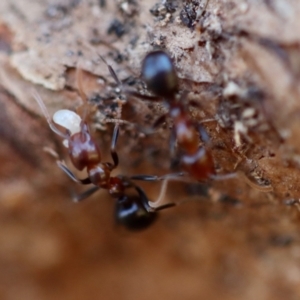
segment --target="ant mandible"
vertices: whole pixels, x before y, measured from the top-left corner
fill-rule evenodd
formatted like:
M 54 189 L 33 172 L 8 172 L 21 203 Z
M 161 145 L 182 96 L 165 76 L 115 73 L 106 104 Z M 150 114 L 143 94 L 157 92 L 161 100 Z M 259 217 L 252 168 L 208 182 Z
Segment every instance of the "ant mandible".
M 57 134 L 64 139 L 64 143 L 68 148 L 70 158 L 73 165 L 77 170 L 81 171 L 86 167 L 87 175 L 86 179 L 79 179 L 75 175 L 62 161 L 57 161 L 58 166 L 74 181 L 84 185 L 93 184 L 94 186 L 81 194 L 74 197 L 74 201 L 81 201 L 88 197 L 101 188 L 107 189 L 110 195 L 116 200 L 115 209 L 115 217 L 117 222 L 122 225 L 131 230 L 136 230 L 145 228 L 152 224 L 157 215 L 157 211 L 175 206 L 175 203 L 170 203 L 158 206 L 151 205 L 147 196 L 143 190 L 131 180 L 155 181 L 172 179 L 173 175 L 168 175 L 164 176 L 138 175 L 128 177 L 120 175 L 112 177 L 111 172 L 116 169 L 119 163 L 119 158 L 115 148 L 117 142 L 119 131 L 119 124 L 115 123 L 111 144 L 110 151 L 113 162 L 101 162 L 101 152 L 97 144 L 91 134 L 89 126 L 86 120 L 86 108 L 85 111 L 85 116 L 82 118 L 74 112 L 66 109 L 57 111 L 51 118 L 43 101 L 36 91 L 33 95 L 39 105 L 51 129 Z M 84 105 L 87 105 L 87 99 L 82 89 L 80 76 L 82 71 L 77 67 L 77 82 L 79 93 L 85 102 Z M 130 195 L 125 192 L 130 188 L 136 191 L 137 195 Z M 57 126 L 59 125 L 67 130 L 61 131 Z
M 169 117 L 173 120 L 173 126 L 171 138 L 171 148 L 173 148 L 176 140 L 179 147 L 185 152 L 181 157 L 181 164 L 191 177 L 199 181 L 203 181 L 212 178 L 217 178 L 216 174 L 211 150 L 207 147 L 199 147 L 200 142 L 199 135 L 207 145 L 209 141 L 207 133 L 202 126 L 195 124 L 186 109 L 186 105 L 182 104 L 182 99 L 176 100 L 176 94 L 178 91 L 178 79 L 176 71 L 170 56 L 164 51 L 159 50 L 148 53 L 144 59 L 142 65 L 141 75 L 150 91 L 155 95 L 164 99 L 164 103 L 168 108 L 168 113 L 159 118 L 155 123 L 155 127 Z

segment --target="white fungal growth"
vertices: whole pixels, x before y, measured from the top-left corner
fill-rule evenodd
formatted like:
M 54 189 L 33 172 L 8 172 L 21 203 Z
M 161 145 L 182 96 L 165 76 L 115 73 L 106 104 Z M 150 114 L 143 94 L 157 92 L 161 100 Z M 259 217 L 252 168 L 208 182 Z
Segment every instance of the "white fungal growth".
M 52 118 L 55 123 L 69 130 L 71 134 L 72 135 L 76 133 L 80 132 L 80 128 L 81 118 L 79 115 L 74 112 L 70 110 L 64 109 L 60 110 L 58 110 L 58 111 L 54 113 L 53 118 Z

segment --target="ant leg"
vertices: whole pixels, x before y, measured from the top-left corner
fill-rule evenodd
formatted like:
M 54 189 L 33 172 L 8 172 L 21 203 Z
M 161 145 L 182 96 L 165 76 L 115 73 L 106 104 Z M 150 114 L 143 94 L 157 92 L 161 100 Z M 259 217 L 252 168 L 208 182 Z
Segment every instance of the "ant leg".
M 135 188 L 139 195 L 142 203 L 148 212 L 153 212 L 169 208 L 169 207 L 173 207 L 177 205 L 177 203 L 172 202 L 170 203 L 159 205 L 158 204 L 163 201 L 164 197 L 166 193 L 168 182 L 171 180 L 178 180 L 188 182 L 190 182 L 191 178 L 182 178 L 183 175 L 187 175 L 187 173 L 183 172 L 180 173 L 170 174 L 161 177 L 157 176 L 143 175 L 139 175 L 131 177 L 129 178 L 132 179 L 150 181 L 155 181 L 164 180 L 162 185 L 161 188 L 160 193 L 156 201 L 152 202 L 150 201 L 145 193 L 141 188 L 130 181 L 127 181 L 129 185 Z
M 136 98 L 150 101 L 155 102 L 161 102 L 162 98 L 161 97 L 139 94 L 141 93 L 132 90 L 128 88 L 124 88 L 123 90 L 125 93 L 130 95 L 131 96 L 136 97 Z
M 87 198 L 93 194 L 101 188 L 97 186 L 95 186 L 78 195 L 73 195 L 72 198 L 74 202 L 79 202 L 86 199 Z
M 140 199 L 145 208 L 148 212 L 154 212 L 165 209 L 167 208 L 176 206 L 176 203 L 169 203 L 159 206 L 152 206 L 152 202 L 150 202 L 147 196 L 143 190 L 143 189 L 138 186 L 134 185 L 133 185 L 136 190 L 138 193 L 140 197 Z M 157 203 L 157 201 L 153 202 L 156 203 Z
M 160 181 L 168 179 L 170 180 L 171 179 L 176 180 L 178 177 L 178 180 L 183 180 L 182 176 L 188 175 L 188 173 L 184 172 L 180 172 L 178 173 L 168 174 L 163 176 L 147 175 L 142 174 L 140 175 L 134 175 L 130 177 L 130 180 L 150 181 Z
M 125 124 L 130 126 L 140 132 L 146 135 L 153 134 L 154 132 L 153 128 L 152 127 L 148 128 L 146 127 L 142 127 L 138 124 L 132 123 L 132 122 L 120 119 L 114 119 L 106 118 L 105 121 L 107 123 L 112 123 L 120 125 L 121 124 Z
M 154 208 L 155 210 L 156 211 L 160 211 L 168 208 L 173 207 L 177 205 L 176 203 L 168 203 Z
M 136 190 L 138 193 L 140 197 L 139 197 L 143 205 L 148 212 L 153 212 L 165 209 L 171 207 L 175 206 L 177 204 L 173 203 L 170 203 L 166 204 L 156 207 L 152 207 L 150 204 L 150 202 L 147 196 L 143 190 L 143 189 L 138 186 L 133 184 L 134 183 L 130 183 Z
M 43 147 L 43 151 L 45 152 L 54 158 L 58 160 L 59 158 L 59 154 L 53 149 L 49 147 Z
M 105 60 L 103 56 L 102 56 L 98 53 L 97 53 L 100 58 L 106 65 L 108 69 L 110 74 L 114 80 L 121 90 L 125 92 L 134 96 L 142 96 L 142 97 L 144 96 L 139 94 L 139 93 L 129 90 L 125 89 L 122 82 L 119 79 L 116 73 L 111 65 Z M 125 69 L 129 69 L 129 72 L 132 73 L 134 72 L 129 68 L 128 67 Z M 153 97 L 151 96 L 147 96 L 145 95 L 146 98 L 150 99 Z
M 112 66 L 109 64 L 107 62 L 99 53 L 98 55 L 100 58 L 106 65 L 108 69 L 110 74 L 116 83 L 123 92 L 134 97 L 140 98 L 145 100 L 154 101 L 160 101 L 161 103 L 161 99 L 160 97 L 145 95 L 143 95 L 137 92 L 127 88 L 123 86 L 123 84 L 119 79 Z
M 114 164 L 113 168 L 116 168 L 118 166 L 119 162 L 118 154 L 117 154 L 116 150 L 115 150 L 118 137 L 119 133 L 119 124 L 116 124 L 114 128 L 112 139 L 111 146 L 110 152 L 111 150 L 111 156 L 113 160 Z
M 131 184 L 135 189 L 139 195 L 139 198 L 143 205 L 145 209 L 149 212 L 155 212 L 155 209 L 152 208 L 149 203 L 150 203 L 148 198 L 146 194 L 143 190 L 143 189 L 136 185 L 132 183 Z
M 153 125 L 154 130 L 155 129 L 159 126 L 163 124 L 166 120 L 167 114 L 165 114 L 161 116 L 157 119 L 155 121 Z
M 201 6 L 199 6 L 196 12 L 196 22 L 199 22 L 200 17 L 202 16 L 206 9 L 210 0 L 206 0 Z
M 148 204 L 151 208 L 155 210 L 155 211 L 160 210 L 171 207 L 176 206 L 176 203 L 173 203 L 173 202 L 161 205 L 157 205 L 162 202 L 165 196 L 167 190 L 168 182 L 173 179 L 174 180 L 178 179 L 175 177 L 169 177 L 164 180 L 161 187 L 160 193 L 157 199 L 153 202 L 148 202 Z
M 89 177 L 88 177 L 84 179 L 78 179 L 73 173 L 63 162 L 59 161 L 57 161 L 57 163 L 58 167 L 68 175 L 71 179 L 77 183 L 84 184 L 84 185 L 89 184 L 91 184 L 91 181 Z
M 162 185 L 160 193 L 157 200 L 154 202 L 149 201 L 149 200 L 146 194 L 145 193 L 139 186 L 135 185 L 134 186 L 134 187 L 138 193 L 142 202 L 144 206 L 148 212 L 153 212 L 171 207 L 176 206 L 176 203 L 171 202 L 171 203 L 164 204 L 159 206 L 156 205 L 160 202 L 161 202 L 164 197 L 166 192 L 167 186 L 169 180 L 165 180 Z
M 33 90 L 32 94 L 34 98 L 38 104 L 43 114 L 46 119 L 51 130 L 61 137 L 67 140 L 68 140 L 70 136 L 70 132 L 68 131 L 65 133 L 61 131 L 57 128 L 55 124 L 52 120 L 46 107 L 42 99 L 36 90 Z
M 209 177 L 209 178 L 214 180 L 215 181 L 221 181 L 230 179 L 235 178 L 236 178 L 238 174 L 236 173 L 238 172 L 232 172 L 234 173 L 220 174 L 216 174 L 218 175 L 211 174 Z
M 164 180 L 161 189 L 160 193 L 156 201 L 153 202 L 149 201 L 147 196 L 143 190 L 139 187 L 133 184 L 133 185 L 139 194 L 142 202 L 147 211 L 152 212 L 162 210 L 171 207 L 175 206 L 178 204 L 172 202 L 167 204 L 159 205 L 158 204 L 162 202 L 165 196 L 167 188 L 168 182 L 171 180 L 176 180 L 185 181 L 184 178 L 180 178 L 186 173 L 182 172 L 182 173 L 169 174 L 164 176 L 158 177 L 159 176 L 140 175 L 134 176 L 136 180 L 155 181 Z

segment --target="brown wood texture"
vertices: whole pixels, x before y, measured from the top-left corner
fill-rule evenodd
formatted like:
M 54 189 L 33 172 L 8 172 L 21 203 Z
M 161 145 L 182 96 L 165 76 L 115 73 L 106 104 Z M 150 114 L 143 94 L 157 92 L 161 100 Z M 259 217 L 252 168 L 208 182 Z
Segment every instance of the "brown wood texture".
M 0 0 L 0 9 L 0 299 L 7 299 L 221 299 L 299 299 L 300 267 L 299 200 L 300 150 L 299 127 L 300 99 L 299 81 L 300 67 L 299 2 L 291 0 L 222 0 L 198 1 L 154 1 L 38 0 L 34 1 Z M 90 123 L 107 161 L 113 125 L 106 120 L 116 118 L 115 84 L 99 54 L 111 64 L 124 85 L 144 93 L 146 89 L 139 79 L 141 62 L 146 53 L 158 48 L 166 49 L 174 60 L 180 79 L 180 91 L 187 91 L 186 101 L 192 100 L 191 113 L 196 122 L 214 119 L 203 123 L 211 139 L 214 161 L 219 175 L 237 171 L 237 178 L 200 183 L 192 182 L 170 182 L 165 201 L 183 202 L 178 207 L 161 212 L 158 222 L 144 232 L 132 233 L 115 226 L 113 217 L 114 203 L 105 190 L 79 204 L 71 202 L 71 193 L 84 190 L 72 182 L 56 167 L 55 159 L 44 149 L 53 149 L 69 163 L 60 139 L 51 132 L 32 95 L 34 90 L 40 94 L 51 114 L 61 108 L 77 109 L 81 103 L 75 79 L 75 69 L 79 65 L 84 71 L 82 84 L 91 104 Z M 129 96 L 122 112 L 122 119 L 138 126 L 122 124 L 117 149 L 120 156 L 120 166 L 115 174 L 164 174 L 171 172 L 169 151 L 170 121 L 151 135 L 145 135 L 138 129 L 148 127 L 167 110 L 162 105 Z M 151 200 L 159 195 L 160 183 L 142 184 Z M 273 191 L 261 192 L 267 187 Z

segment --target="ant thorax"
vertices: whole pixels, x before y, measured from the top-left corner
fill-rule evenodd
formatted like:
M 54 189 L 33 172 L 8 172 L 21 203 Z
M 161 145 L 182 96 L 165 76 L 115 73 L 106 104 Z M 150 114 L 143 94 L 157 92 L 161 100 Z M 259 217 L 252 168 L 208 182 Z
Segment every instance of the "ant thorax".
M 78 133 L 82 130 L 80 125 L 82 120 L 80 116 L 74 112 L 70 110 L 64 109 L 55 112 L 52 118 L 54 122 L 58 125 L 62 126 L 70 132 L 70 135 L 75 135 L 73 134 Z M 69 141 L 65 140 L 63 142 L 64 146 L 68 148 L 68 142 Z

